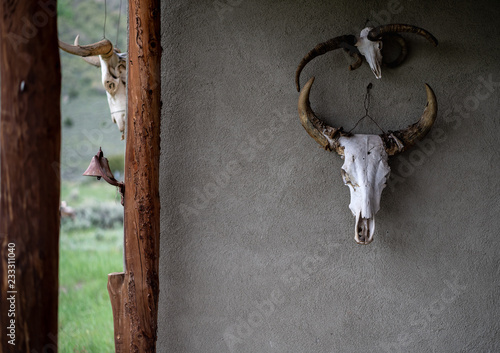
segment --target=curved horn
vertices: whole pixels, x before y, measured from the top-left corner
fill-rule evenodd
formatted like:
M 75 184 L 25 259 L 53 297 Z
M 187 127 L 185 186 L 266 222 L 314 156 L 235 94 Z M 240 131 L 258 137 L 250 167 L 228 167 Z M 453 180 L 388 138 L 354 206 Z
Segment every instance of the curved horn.
M 355 53 L 351 53 L 351 57 L 352 56 L 357 60 L 352 64 L 350 65 L 348 69 L 351 71 L 356 69 L 360 67 L 361 66 L 363 62 L 362 55 L 359 53 L 353 52 Z
M 388 133 L 380 135 L 385 144 L 386 152 L 391 156 L 410 148 L 420 140 L 424 138 L 433 125 L 437 116 L 437 109 L 438 109 L 436 97 L 433 91 L 429 85 L 425 84 L 427 96 L 427 103 L 422 116 L 419 121 L 405 129 L 393 132 L 394 131 L 389 131 Z
M 338 141 L 339 137 L 344 136 L 349 136 L 349 134 L 343 131 L 342 127 L 338 128 L 334 128 L 326 124 L 316 117 L 310 106 L 309 96 L 311 87 L 315 79 L 313 76 L 303 87 L 300 93 L 298 103 L 298 110 L 301 123 L 304 128 L 313 139 L 317 142 L 325 149 L 330 151 L 335 150 L 340 155 L 344 154 L 343 150 Z
M 342 35 L 344 36 L 339 36 L 317 45 L 305 55 L 299 64 L 296 71 L 295 76 L 295 80 L 297 91 L 300 91 L 299 77 L 301 72 L 308 62 L 316 57 L 324 54 L 330 51 L 338 49 L 343 48 L 350 51 L 351 55 L 358 52 L 355 46 L 356 40 L 355 36 L 351 35 Z
M 97 57 L 99 56 L 90 56 L 88 57 L 82 57 L 83 60 L 88 63 L 94 66 L 99 67 L 101 66 L 101 63 L 99 58 Z M 79 46 L 79 35 L 77 35 L 74 42 L 74 46 Z
M 415 26 L 404 24 L 391 24 L 387 25 L 382 25 L 375 28 L 371 30 L 367 36 L 369 40 L 373 41 L 380 40 L 383 35 L 387 33 L 399 33 L 404 32 L 415 33 L 420 35 L 424 37 L 435 46 L 439 45 L 438 44 L 438 40 L 429 32 L 421 28 Z
M 83 57 L 95 56 L 100 55 L 104 58 L 109 58 L 114 54 L 113 47 L 112 43 L 108 40 L 104 39 L 99 42 L 93 44 L 87 45 L 78 45 L 78 35 L 75 41 L 75 45 L 70 45 L 66 43 L 59 40 L 59 47 L 66 52 L 75 55 Z
M 389 33 L 384 36 L 383 42 L 384 42 L 383 46 L 382 50 L 383 58 L 383 64 L 388 67 L 390 68 L 394 68 L 400 65 L 405 59 L 407 55 L 408 51 L 406 43 L 404 39 L 399 34 L 395 33 Z M 385 61 L 384 49 L 387 48 L 386 42 L 385 41 L 388 39 L 398 43 L 400 49 L 400 53 L 398 57 L 394 60 L 390 62 Z

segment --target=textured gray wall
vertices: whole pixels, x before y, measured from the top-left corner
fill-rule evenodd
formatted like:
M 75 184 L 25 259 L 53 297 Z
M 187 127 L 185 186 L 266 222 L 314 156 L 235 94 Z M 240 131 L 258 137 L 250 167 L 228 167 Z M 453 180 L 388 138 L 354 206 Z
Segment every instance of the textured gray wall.
M 240 0 L 200 1 L 162 2 L 163 90 L 161 179 L 162 214 L 159 329 L 158 352 L 250 352 L 321 352 L 500 352 L 500 245 L 499 192 L 500 88 L 499 3 L 495 1 L 255 1 Z M 354 243 L 354 218 L 349 209 L 349 189 L 343 185 L 340 173 L 342 161 L 337 155 L 321 150 L 301 127 L 296 108 L 298 95 L 294 86 L 294 71 L 302 56 L 320 41 L 360 30 L 368 17 L 375 23 L 409 23 L 428 29 L 441 41 L 437 49 L 417 35 L 405 34 L 410 46 L 409 58 L 399 69 L 383 69 L 383 78 L 377 81 L 366 64 L 354 72 L 347 71 L 349 60 L 340 50 L 311 61 L 302 74 L 302 82 L 316 75 L 311 97 L 312 108 L 329 123 L 349 129 L 364 115 L 363 100 L 367 83 L 374 83 L 370 112 L 384 129 L 399 129 L 419 119 L 425 104 L 424 82 L 431 84 L 439 101 L 439 115 L 432 134 L 418 147 L 390 160 L 392 178 L 383 193 L 374 243 L 364 247 Z M 376 126 L 364 121 L 356 132 L 378 133 Z

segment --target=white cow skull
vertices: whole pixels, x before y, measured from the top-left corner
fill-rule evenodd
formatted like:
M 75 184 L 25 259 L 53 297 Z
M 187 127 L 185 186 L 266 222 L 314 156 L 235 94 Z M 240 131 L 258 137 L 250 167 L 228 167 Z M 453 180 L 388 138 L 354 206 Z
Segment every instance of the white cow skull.
M 327 125 L 316 117 L 310 106 L 309 97 L 311 87 L 314 81 L 314 76 L 306 84 L 300 92 L 298 106 L 299 116 L 303 126 L 309 134 L 326 150 L 335 151 L 345 159 L 342 168 L 342 174 L 344 182 L 350 188 L 351 198 L 350 209 L 356 218 L 355 233 L 355 241 L 359 244 L 370 244 L 373 240 L 375 225 L 375 215 L 380 207 L 380 198 L 390 172 L 387 160 L 391 156 L 408 149 L 425 136 L 432 126 L 437 116 L 437 102 L 434 93 L 430 87 L 426 84 L 427 104 L 423 114 L 419 121 L 405 129 L 378 135 L 354 135 L 344 132 L 342 128 L 335 128 Z
M 356 219 L 355 232 L 355 239 L 358 244 L 369 244 L 373 239 L 375 228 L 375 214 L 379 211 L 382 191 L 386 185 L 386 181 L 390 173 L 390 169 L 388 163 L 388 156 L 381 137 L 377 135 L 361 135 L 361 134 L 348 137 L 339 137 L 340 148 L 344 148 L 344 163 L 342 167 L 342 175 L 344 183 L 350 188 L 351 201 L 349 207 Z
M 382 55 L 381 51 L 382 47 L 382 41 L 380 40 L 373 41 L 368 39 L 368 35 L 373 28 L 367 27 L 362 30 L 358 39 L 355 45 L 359 51 L 365 58 L 376 78 L 379 79 L 381 78 L 381 73 Z
M 106 39 L 94 44 L 82 46 L 78 45 L 78 35 L 75 40 L 74 45 L 70 45 L 63 42 L 59 41 L 59 47 L 68 53 L 83 57 L 85 61 L 93 65 L 101 68 L 102 79 L 102 83 L 106 91 L 112 120 L 118 127 L 122 135 L 122 141 L 124 138 L 124 132 L 125 128 L 127 103 L 126 96 L 126 53 L 120 53 L 118 49 L 113 47 L 112 43 Z
M 107 94 L 108 102 L 111 114 L 112 121 L 116 123 L 122 135 L 122 141 L 124 138 L 125 122 L 127 102 L 126 81 L 126 66 L 125 62 L 127 54 L 117 53 L 115 55 L 108 59 L 99 56 L 102 76 L 102 82 Z

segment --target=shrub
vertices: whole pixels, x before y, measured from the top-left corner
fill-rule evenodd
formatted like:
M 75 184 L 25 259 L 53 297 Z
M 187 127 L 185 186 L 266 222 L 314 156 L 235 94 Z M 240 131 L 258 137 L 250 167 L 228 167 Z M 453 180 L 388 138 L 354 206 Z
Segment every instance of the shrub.
M 90 229 L 88 228 L 111 229 L 123 226 L 123 206 L 120 204 L 111 203 L 97 203 L 79 207 L 75 209 L 76 216 L 75 219 L 65 218 L 61 220 L 61 225 L 64 230 L 68 231 Z

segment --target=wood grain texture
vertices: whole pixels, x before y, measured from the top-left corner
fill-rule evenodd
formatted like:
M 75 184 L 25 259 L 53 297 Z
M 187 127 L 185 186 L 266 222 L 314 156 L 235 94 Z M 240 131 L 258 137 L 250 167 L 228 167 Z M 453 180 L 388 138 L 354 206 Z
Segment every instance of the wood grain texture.
M 107 286 L 112 308 L 114 328 L 115 348 L 115 353 L 127 352 L 127 344 L 129 341 L 129 335 L 125 331 L 128 327 L 125 316 L 123 303 L 124 283 L 125 273 L 112 273 L 108 275 L 108 284 Z
M 112 275 L 108 283 L 114 310 L 116 352 L 156 352 L 159 281 L 158 275 L 159 265 L 160 205 L 159 190 L 160 120 L 161 97 L 160 84 L 160 59 L 161 55 L 160 38 L 160 2 L 151 0 L 142 1 L 130 0 L 129 7 L 128 90 L 127 132 L 125 166 L 125 215 L 124 220 L 125 242 L 125 268 L 122 286 L 117 279 L 121 274 Z
M 2 38 L 0 42 L 1 100 L 2 106 L 0 123 L 1 179 L 0 224 L 0 311 L 2 326 L 2 336 L 0 352 L 57 352 L 59 222 L 60 176 L 59 172 L 61 133 L 60 100 L 61 77 L 57 33 L 55 3 L 31 1 L 8 1 L 2 3 L 0 27 Z M 16 269 L 15 286 L 15 317 L 7 317 L 9 302 L 5 301 L 8 288 L 7 275 L 7 247 L 9 243 L 15 244 Z M 16 332 L 15 345 L 9 344 L 6 338 L 6 327 L 11 318 L 15 319 Z

